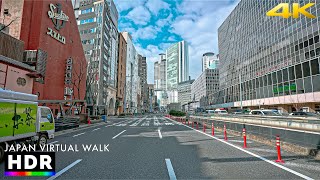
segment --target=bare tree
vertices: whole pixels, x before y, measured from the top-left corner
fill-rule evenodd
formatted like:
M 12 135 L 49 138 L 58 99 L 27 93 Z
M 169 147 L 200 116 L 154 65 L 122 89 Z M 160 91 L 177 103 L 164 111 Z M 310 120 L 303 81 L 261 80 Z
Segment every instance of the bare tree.
M 76 68 L 73 63 L 72 75 L 72 79 L 71 83 L 72 87 L 72 95 L 74 98 L 75 99 L 81 100 L 81 95 L 82 85 L 86 80 L 87 69 L 87 65 L 86 61 L 82 60 L 78 60 L 80 61 L 77 61 L 78 66 Z M 79 112 L 83 111 L 82 110 L 82 106 L 79 107 Z
M 6 26 L 4 23 L 4 19 L 5 19 L 3 16 L 3 24 L 4 25 L 0 26 L 0 32 L 4 30 L 8 27 L 15 21 L 19 18 L 17 17 L 9 22 Z

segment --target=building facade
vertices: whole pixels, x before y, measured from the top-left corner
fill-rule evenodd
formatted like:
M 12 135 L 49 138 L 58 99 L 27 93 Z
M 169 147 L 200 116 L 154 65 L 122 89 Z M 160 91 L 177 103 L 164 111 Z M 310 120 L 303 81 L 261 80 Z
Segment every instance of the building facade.
M 213 97 L 215 93 L 219 91 L 219 70 L 217 69 L 205 69 L 205 71 L 192 83 L 191 87 L 191 91 L 192 101 L 199 102 L 200 102 L 200 107 L 205 107 L 213 103 L 214 98 Z
M 195 80 L 188 80 L 190 81 L 185 81 L 178 84 L 178 101 L 181 105 L 182 106 L 183 106 L 191 102 L 192 101 L 191 90 L 191 86 L 194 81 Z
M 119 32 L 119 37 L 118 56 L 118 60 L 117 67 L 118 65 L 117 72 L 117 100 L 116 105 L 117 109 L 117 113 L 120 114 L 124 113 L 124 107 L 123 109 L 124 103 L 125 94 L 126 88 L 125 90 L 126 74 L 126 60 L 127 54 L 126 52 L 127 48 L 127 44 L 122 34 L 120 33 Z
M 87 85 L 87 101 L 93 108 L 92 110 L 102 114 L 115 114 L 116 91 L 118 47 L 118 26 L 117 28 L 118 14 L 114 2 L 111 0 L 102 1 L 94 0 L 81 0 L 78 7 L 76 7 L 75 12 L 78 22 L 79 31 L 80 33 L 84 51 L 89 65 L 88 77 L 89 77 Z
M 287 18 L 268 17 L 264 14 L 277 5 L 278 1 L 268 1 L 264 2 L 249 0 L 247 1 L 241 1 L 220 27 L 218 31 L 219 36 L 220 64 L 220 81 L 221 91 L 216 95 L 217 99 L 215 103 L 217 107 L 226 106 L 224 107 L 274 108 L 284 112 L 301 111 L 320 111 L 320 82 L 319 59 L 320 53 L 319 30 L 319 17 L 320 4 L 316 4 L 307 10 L 317 17 L 313 19 L 302 16 L 296 19 Z
M 146 57 L 144 57 L 140 55 L 138 59 L 139 60 L 138 71 L 139 71 L 138 73 L 140 78 L 141 92 L 141 111 L 144 112 L 148 112 L 148 98 L 149 100 L 148 92 L 147 75 L 147 66 Z
M 166 55 L 162 53 L 163 54 L 159 54 L 159 61 L 155 63 L 154 69 L 155 73 L 155 80 L 154 78 L 155 84 L 155 90 L 157 98 L 157 101 L 160 107 L 165 108 L 167 104 L 168 96 L 167 98 L 167 93 L 166 80 L 167 76 L 166 72 L 167 72 L 166 66 L 167 68 L 166 61 Z
M 137 112 L 137 108 L 138 102 L 137 98 L 139 82 L 140 80 L 138 76 L 138 56 L 136 50 L 132 41 L 132 39 L 131 35 L 127 32 L 121 32 L 127 44 L 127 48 L 126 67 L 126 89 L 125 87 L 126 92 L 125 103 L 124 108 L 126 113 L 132 113 Z
M 86 79 L 86 73 L 87 69 L 85 56 L 82 49 L 81 39 L 77 30 L 78 28 L 71 0 L 63 1 L 54 0 L 50 1 L 40 1 L 36 0 L 22 1 L 2 0 L 1 13 L 5 8 L 9 11 L 8 15 L 0 13 L 0 21 L 5 24 L 17 18 L 17 21 L 13 21 L 9 29 L 9 34 L 24 42 L 24 57 L 22 62 L 32 66 L 37 72 L 33 74 L 34 80 L 32 94 L 38 95 L 40 101 L 62 101 L 84 100 L 85 95 Z M 47 103 L 46 105 L 52 109 L 54 114 L 57 114 L 61 107 Z
M 188 80 L 189 76 L 189 60 L 188 45 L 186 41 L 181 41 L 169 47 L 166 51 L 166 88 L 167 92 L 166 92 L 168 99 L 167 104 L 172 103 L 177 103 L 178 101 L 178 93 L 177 89 L 178 87 L 178 83 Z
M 202 59 L 202 71 L 204 71 L 206 69 L 218 69 L 219 61 L 219 55 L 215 55 L 215 54 L 211 52 L 206 52 L 208 53 L 203 54 Z

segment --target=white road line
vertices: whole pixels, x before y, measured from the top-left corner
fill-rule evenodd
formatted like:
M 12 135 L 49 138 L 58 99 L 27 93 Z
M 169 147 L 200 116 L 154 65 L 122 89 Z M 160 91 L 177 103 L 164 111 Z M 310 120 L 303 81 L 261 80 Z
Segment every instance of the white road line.
M 184 126 L 188 128 L 203 134 L 207 136 L 217 140 L 228 145 L 233 147 L 237 149 L 255 157 L 273 165 L 278 167 L 282 169 L 298 176 L 304 179 L 310 180 L 314 180 L 312 178 L 298 172 L 281 165 L 277 163 L 260 156 L 242 148 L 232 144 L 220 139 L 213 136 L 209 134 L 207 134 L 199 130 L 194 129 L 186 125 L 181 124 Z M 168 118 L 166 118 L 172 121 L 174 121 Z
M 54 141 L 49 143 L 50 144 L 54 144 L 60 141 Z
M 100 129 L 101 128 L 97 128 L 91 131 L 96 131 Z
M 158 133 L 161 140 L 162 139 L 162 135 L 160 129 L 158 129 Z
M 72 136 L 75 137 L 85 134 L 85 132 Z
M 177 180 L 173 167 L 171 163 L 170 159 L 165 159 L 166 164 L 170 180 Z
M 126 131 L 127 130 L 124 130 L 118 134 L 111 139 L 114 139 Z
M 82 159 L 78 159 L 78 160 L 74 162 L 57 173 L 53 176 L 52 176 L 46 180 L 54 180 L 55 179 L 70 169 L 77 164 L 82 161 Z

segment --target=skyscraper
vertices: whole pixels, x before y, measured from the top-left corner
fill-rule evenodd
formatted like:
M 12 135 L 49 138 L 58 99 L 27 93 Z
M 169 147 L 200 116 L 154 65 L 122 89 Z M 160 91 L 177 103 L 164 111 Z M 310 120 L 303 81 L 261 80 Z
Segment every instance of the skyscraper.
M 138 62 L 139 60 L 138 71 L 140 72 L 138 72 L 140 79 L 140 83 L 141 89 L 140 87 L 141 93 L 141 111 L 145 112 L 149 110 L 146 108 L 148 104 L 148 97 L 147 90 L 148 92 L 147 79 L 147 68 L 146 57 L 144 57 L 140 55 L 138 55 Z
M 101 114 L 115 114 L 116 90 L 118 47 L 118 13 L 113 0 L 100 1 L 96 0 L 89 1 L 85 0 L 81 0 L 78 7 L 75 3 L 75 12 L 79 29 L 84 51 L 89 65 L 88 65 L 87 100 L 88 105 L 93 107 L 92 111 L 97 111 Z
M 166 100 L 167 100 L 166 85 L 166 55 L 162 53 L 163 54 L 159 54 L 159 62 L 155 62 L 154 70 L 155 80 L 154 78 L 155 84 L 155 92 L 158 99 L 157 100 L 158 103 L 160 107 L 164 107 L 167 105 Z
M 166 79 L 168 98 L 168 103 L 174 103 L 178 102 L 178 94 L 177 90 L 178 86 L 178 83 L 185 81 L 187 81 L 189 77 L 189 59 L 188 46 L 186 41 L 182 41 L 175 44 L 174 44 L 166 50 L 166 72 L 167 76 Z
M 202 72 L 206 69 L 217 69 L 219 64 L 219 55 L 214 56 L 216 55 L 215 54 L 211 52 L 206 52 L 208 53 L 203 54 L 202 59 Z

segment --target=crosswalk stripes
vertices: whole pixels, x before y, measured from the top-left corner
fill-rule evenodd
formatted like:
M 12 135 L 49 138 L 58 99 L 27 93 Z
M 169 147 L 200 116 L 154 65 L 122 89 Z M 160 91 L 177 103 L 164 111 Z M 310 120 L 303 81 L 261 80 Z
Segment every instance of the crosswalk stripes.
M 120 124 L 114 125 L 120 127 L 126 126 L 135 127 L 141 126 L 140 127 L 159 126 L 170 126 L 177 125 L 169 121 L 164 118 L 158 118 L 157 116 L 149 117 L 146 116 L 142 118 L 137 118 L 127 121 L 124 122 Z

